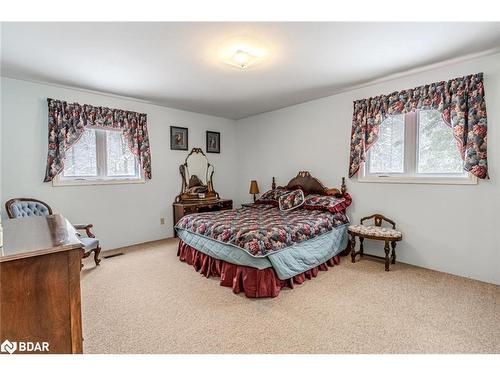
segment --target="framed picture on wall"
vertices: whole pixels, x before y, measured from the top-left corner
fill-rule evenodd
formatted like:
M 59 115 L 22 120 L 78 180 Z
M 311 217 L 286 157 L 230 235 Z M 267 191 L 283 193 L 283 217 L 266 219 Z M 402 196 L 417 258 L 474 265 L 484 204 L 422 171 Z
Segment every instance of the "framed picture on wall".
M 172 126 L 170 126 L 170 146 L 171 150 L 183 150 L 187 151 L 188 149 L 188 128 Z
M 209 153 L 220 153 L 220 134 L 219 132 L 207 131 L 206 134 L 206 152 Z

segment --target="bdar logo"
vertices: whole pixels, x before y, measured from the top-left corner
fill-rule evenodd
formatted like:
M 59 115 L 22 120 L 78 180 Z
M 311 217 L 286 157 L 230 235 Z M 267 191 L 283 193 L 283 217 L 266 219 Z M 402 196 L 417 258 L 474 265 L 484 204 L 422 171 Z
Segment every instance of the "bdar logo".
M 49 342 L 41 342 L 19 341 L 14 341 L 12 342 L 7 339 L 0 345 L 0 352 L 6 352 L 12 354 L 17 351 L 18 353 L 27 352 L 49 352 Z
M 1 345 L 0 347 L 0 351 L 3 352 L 9 352 L 7 353 L 12 354 L 16 351 L 17 347 L 17 343 L 15 342 L 10 342 L 9 340 L 5 340 Z

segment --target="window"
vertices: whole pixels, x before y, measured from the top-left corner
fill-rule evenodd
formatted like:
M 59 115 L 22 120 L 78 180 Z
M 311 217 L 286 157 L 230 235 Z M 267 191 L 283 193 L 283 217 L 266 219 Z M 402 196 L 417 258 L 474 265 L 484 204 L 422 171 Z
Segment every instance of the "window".
M 370 173 L 404 173 L 404 150 L 405 126 L 404 115 L 398 115 L 390 117 L 381 124 L 379 134 L 379 139 L 372 147 L 372 157 L 369 159 L 370 163 Z
M 114 130 L 86 129 L 79 140 L 71 147 L 67 150 L 65 159 L 63 172 L 54 180 L 54 185 L 104 184 L 115 183 L 140 182 L 144 181 L 141 175 L 141 171 L 136 158 L 129 149 L 121 131 Z
M 97 177 L 98 174 L 97 169 L 96 136 L 96 130 L 86 130 L 78 142 L 77 142 L 66 151 L 66 155 L 63 173 L 64 177 Z
M 439 174 L 464 174 L 463 169 L 463 162 L 458 151 L 457 145 L 453 135 L 452 129 L 446 125 L 442 119 L 440 112 L 432 110 L 418 112 L 418 132 L 417 137 L 418 141 L 417 170 L 418 173 Z
M 421 110 L 414 112 L 390 116 L 381 123 L 377 142 L 368 151 L 366 161 L 359 177 L 359 182 L 386 182 L 409 183 L 457 183 L 462 184 L 477 183 L 477 179 L 463 169 L 463 163 L 452 130 L 443 120 L 440 112 L 435 110 Z

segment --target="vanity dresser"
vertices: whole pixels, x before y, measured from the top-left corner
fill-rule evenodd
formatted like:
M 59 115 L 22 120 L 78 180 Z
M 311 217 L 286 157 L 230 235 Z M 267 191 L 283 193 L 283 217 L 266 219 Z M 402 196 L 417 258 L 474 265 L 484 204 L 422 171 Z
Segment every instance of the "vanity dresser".
M 183 216 L 194 213 L 217 211 L 232 209 L 233 207 L 233 201 L 226 199 L 214 199 L 216 200 L 209 201 L 205 200 L 188 202 L 176 203 L 173 204 L 174 218 L 174 224 L 178 222 Z
M 184 164 L 180 165 L 179 170 L 181 175 L 182 183 L 181 193 L 176 198 L 173 207 L 174 226 L 182 217 L 189 214 L 215 211 L 228 210 L 233 208 L 233 201 L 229 199 L 221 199 L 218 193 L 214 190 L 213 181 L 214 167 L 209 162 L 206 156 L 200 148 L 193 148 L 186 158 Z M 175 228 L 174 235 L 176 236 Z

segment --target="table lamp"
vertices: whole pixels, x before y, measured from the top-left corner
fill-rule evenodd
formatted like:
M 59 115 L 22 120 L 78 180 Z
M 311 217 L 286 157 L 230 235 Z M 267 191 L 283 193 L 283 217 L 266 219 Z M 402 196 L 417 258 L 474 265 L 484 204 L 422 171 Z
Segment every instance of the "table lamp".
M 256 180 L 251 180 L 251 182 L 249 192 L 251 194 L 253 194 L 253 199 L 255 203 L 256 200 L 256 194 L 259 194 L 259 188 Z

